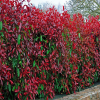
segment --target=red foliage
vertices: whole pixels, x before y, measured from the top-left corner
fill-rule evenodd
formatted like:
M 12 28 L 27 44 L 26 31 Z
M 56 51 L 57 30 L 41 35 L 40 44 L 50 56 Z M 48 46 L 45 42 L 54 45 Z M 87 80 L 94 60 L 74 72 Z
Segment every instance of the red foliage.
M 100 72 L 100 31 L 100 23 L 98 20 L 98 16 L 94 17 L 90 16 L 88 21 L 84 22 L 82 15 L 78 14 L 73 15 L 73 18 L 71 19 L 69 14 L 65 11 L 64 11 L 61 16 L 54 7 L 49 9 L 44 13 L 38 9 L 30 5 L 26 5 L 22 6 L 22 4 L 24 0 L 21 2 L 18 0 L 2 0 L 0 4 L 0 20 L 3 24 L 3 28 L 0 32 L 1 32 L 5 35 L 0 37 L 0 43 L 0 83 L 3 87 L 3 81 L 6 80 L 12 85 L 10 86 L 15 86 L 15 83 L 21 84 L 17 87 L 19 88 L 14 89 L 14 92 L 17 93 L 17 98 L 20 100 L 24 99 L 22 97 L 27 95 L 27 100 L 30 99 L 35 99 L 36 94 L 39 94 L 38 89 L 40 84 L 42 84 L 43 85 L 40 91 L 40 95 L 42 92 L 46 96 L 48 100 L 49 97 L 52 98 L 55 96 L 55 92 L 54 88 L 55 86 L 54 81 L 58 78 L 58 74 L 59 74 L 65 78 L 61 84 L 62 85 L 68 90 L 64 91 L 67 93 L 65 94 L 70 93 L 70 84 L 72 84 L 72 90 L 75 91 L 79 85 L 82 87 L 90 85 L 88 81 L 89 76 L 92 80 L 96 71 Z M 2 89 L 0 92 L 0 97 L 3 98 L 2 94 L 3 94 Z M 2 64 L 2 62 L 10 62 L 6 65 L 7 64 Z M 13 79 L 13 77 L 16 77 L 16 80 Z M 64 36 L 61 36 L 63 32 Z M 70 74 L 72 76 L 69 78 Z M 68 81 L 71 80 L 71 83 Z M 62 84 L 65 82 L 65 85 Z M 10 57 L 11 61 L 9 59 Z

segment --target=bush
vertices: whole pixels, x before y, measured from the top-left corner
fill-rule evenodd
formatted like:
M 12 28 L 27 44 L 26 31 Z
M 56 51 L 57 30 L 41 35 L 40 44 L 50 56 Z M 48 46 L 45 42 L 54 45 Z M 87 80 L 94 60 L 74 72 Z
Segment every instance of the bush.
M 69 94 L 75 92 L 76 90 L 80 90 L 86 86 L 90 86 L 95 82 L 99 80 L 100 72 L 100 50 L 99 45 L 100 41 L 99 26 L 100 24 L 98 20 L 98 16 L 96 17 L 90 17 L 88 21 L 85 24 L 84 20 L 80 14 L 74 14 L 72 20 L 66 10 L 61 15 L 54 7 L 48 9 L 45 13 L 34 7 L 27 5 L 22 6 L 23 1 L 21 2 L 18 0 L 14 1 L 8 0 L 2 0 L 0 4 L 0 50 L 1 48 L 0 55 L 0 93 L 0 98 L 11 100 L 25 100 L 45 97 L 48 100 L 48 98 L 53 98 L 57 94 L 64 93 Z

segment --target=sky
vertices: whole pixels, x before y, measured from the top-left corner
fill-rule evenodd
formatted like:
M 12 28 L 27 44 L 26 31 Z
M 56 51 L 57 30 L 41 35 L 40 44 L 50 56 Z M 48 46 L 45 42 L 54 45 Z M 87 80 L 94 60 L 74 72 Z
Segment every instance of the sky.
M 64 5 L 64 3 L 67 3 L 65 2 L 70 0 L 31 0 L 30 3 L 34 4 L 37 8 L 38 4 L 42 4 L 47 2 L 51 4 L 56 6 L 60 3 L 62 5 Z

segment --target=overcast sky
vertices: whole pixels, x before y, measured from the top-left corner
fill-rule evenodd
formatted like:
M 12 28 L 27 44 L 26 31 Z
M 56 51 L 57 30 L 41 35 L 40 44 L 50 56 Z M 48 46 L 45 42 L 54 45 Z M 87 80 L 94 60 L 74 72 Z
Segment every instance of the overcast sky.
M 67 3 L 65 2 L 70 0 L 31 0 L 30 3 L 34 4 L 37 8 L 38 4 L 42 4 L 47 2 L 51 4 L 56 6 L 60 3 L 62 5 L 64 5 L 64 3 Z

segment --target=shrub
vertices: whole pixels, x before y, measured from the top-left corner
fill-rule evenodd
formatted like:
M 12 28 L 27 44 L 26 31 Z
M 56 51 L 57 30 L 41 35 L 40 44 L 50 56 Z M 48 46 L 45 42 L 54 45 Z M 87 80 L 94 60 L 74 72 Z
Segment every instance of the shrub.
M 85 24 L 84 20 L 80 14 L 74 14 L 72 20 L 66 10 L 61 15 L 54 7 L 48 9 L 45 13 L 38 9 L 30 5 L 26 5 L 22 6 L 23 1 L 15 0 L 17 1 L 11 0 L 2 0 L 0 4 L 0 50 L 1 48 L 0 55 L 0 73 L 1 71 L 0 78 L 0 97 L 6 99 L 11 100 L 22 100 L 35 99 L 35 97 L 41 98 L 43 97 L 47 99 L 54 97 L 56 93 L 61 94 L 59 93 L 64 93 L 69 94 L 75 92 L 76 90 L 80 90 L 86 86 L 91 86 L 94 82 L 99 80 L 100 66 L 100 53 L 99 44 L 100 40 L 99 27 L 100 24 L 98 20 L 98 16 L 96 17 L 90 17 L 88 21 Z

